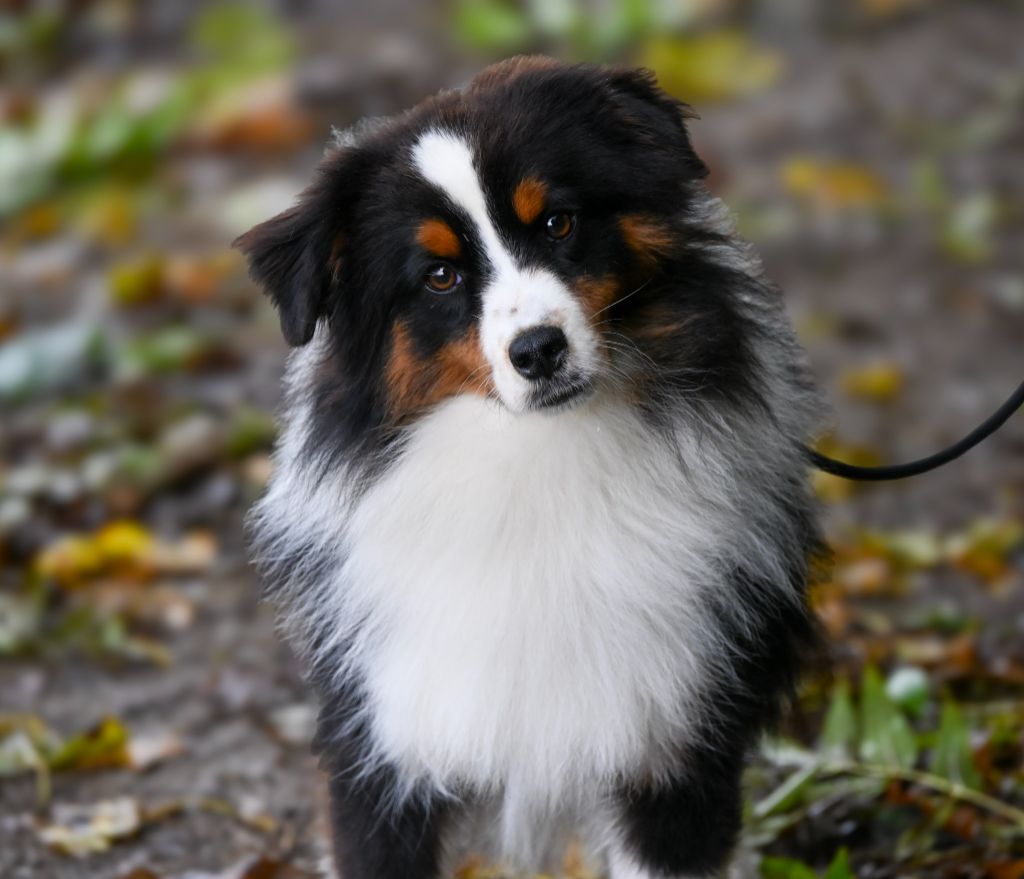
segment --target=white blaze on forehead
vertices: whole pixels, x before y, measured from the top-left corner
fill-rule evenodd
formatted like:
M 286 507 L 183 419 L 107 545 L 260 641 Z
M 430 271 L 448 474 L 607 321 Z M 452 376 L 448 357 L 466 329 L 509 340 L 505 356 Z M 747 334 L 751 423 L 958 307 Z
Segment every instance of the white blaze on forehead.
M 471 146 L 466 139 L 452 132 L 433 130 L 423 135 L 413 149 L 413 163 L 418 172 L 468 216 L 492 269 L 491 279 L 481 293 L 483 312 L 480 328 L 481 348 L 491 365 L 494 382 L 501 399 L 513 410 L 523 409 L 529 396 L 530 383 L 516 372 L 508 358 L 508 346 L 521 331 L 544 324 L 561 326 L 569 341 L 569 365 L 580 378 L 592 374 L 597 360 L 597 340 L 575 298 L 563 282 L 552 272 L 536 266 L 518 266 L 499 235 L 489 211 Z
M 425 179 L 439 188 L 456 205 L 465 211 L 476 227 L 485 251 L 497 274 L 516 271 L 512 258 L 501 241 L 488 212 L 486 200 L 474 162 L 472 149 L 465 139 L 453 133 L 440 131 L 431 131 L 422 136 L 414 148 L 413 158 L 416 168 Z

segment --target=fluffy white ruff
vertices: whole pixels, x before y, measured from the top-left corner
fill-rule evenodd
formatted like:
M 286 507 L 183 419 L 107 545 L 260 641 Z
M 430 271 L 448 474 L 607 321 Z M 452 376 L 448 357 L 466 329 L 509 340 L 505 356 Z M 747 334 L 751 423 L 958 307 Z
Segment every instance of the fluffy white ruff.
M 674 763 L 671 750 L 687 740 L 728 650 L 707 607 L 722 600 L 728 571 L 745 566 L 776 582 L 780 600 L 791 600 L 783 569 L 788 525 L 742 483 L 731 462 L 753 451 L 759 436 L 726 431 L 706 442 L 706 429 L 657 432 L 627 402 L 604 395 L 572 411 L 515 415 L 480 397 L 457 397 L 443 404 L 413 427 L 398 460 L 364 492 L 356 493 L 346 472 L 315 479 L 300 448 L 305 420 L 300 403 L 284 437 L 276 476 L 258 514 L 270 550 L 313 544 L 337 564 L 325 574 L 294 569 L 289 611 L 297 628 L 329 633 L 320 650 L 338 652 L 338 676 L 354 676 L 363 686 L 372 736 L 372 762 L 396 765 L 409 792 L 421 781 L 445 791 L 470 790 L 502 799 L 503 849 L 523 853 L 550 816 L 596 806 L 622 775 L 656 773 Z M 293 365 L 293 382 L 318 356 L 315 342 Z

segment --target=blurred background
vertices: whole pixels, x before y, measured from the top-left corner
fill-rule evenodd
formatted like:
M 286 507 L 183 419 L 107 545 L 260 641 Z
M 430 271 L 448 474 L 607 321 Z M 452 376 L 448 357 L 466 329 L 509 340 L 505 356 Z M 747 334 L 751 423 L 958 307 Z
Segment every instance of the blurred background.
M 307 751 L 313 710 L 245 561 L 241 515 L 266 482 L 284 350 L 275 318 L 228 242 L 291 202 L 319 157 L 331 126 L 399 110 L 508 54 L 542 50 L 568 59 L 625 61 L 655 68 L 665 88 L 700 111 L 691 129 L 715 191 L 728 201 L 782 288 L 837 417 L 824 449 L 856 463 L 902 460 L 932 451 L 965 433 L 1000 403 L 1024 374 L 1024 3 L 941 0 L 541 0 L 197 2 L 193 0 L 2 0 L 0 19 L 0 875 L 6 879 L 300 879 L 313 876 L 319 856 L 316 769 Z M 742 874 L 777 879 L 869 877 L 1024 877 L 1024 418 L 1019 417 L 964 461 L 909 483 L 859 488 L 832 478 L 817 478 L 837 566 L 813 598 L 834 646 L 830 667 L 816 669 L 782 730 L 751 765 Z M 566 876 L 593 877 L 579 853 L 567 853 Z M 503 876 L 489 865 L 467 864 L 461 879 Z

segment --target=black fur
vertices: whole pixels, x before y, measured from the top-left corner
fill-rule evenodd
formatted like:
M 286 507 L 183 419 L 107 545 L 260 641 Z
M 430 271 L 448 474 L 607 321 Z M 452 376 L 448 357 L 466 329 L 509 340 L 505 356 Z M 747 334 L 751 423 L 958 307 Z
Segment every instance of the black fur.
M 329 154 L 297 206 L 253 229 L 237 242 L 279 310 L 284 337 L 294 346 L 306 345 L 319 324 L 328 332 L 305 386 L 295 392 L 311 405 L 304 450 L 323 476 L 345 461 L 358 461 L 363 479 L 373 480 L 401 448 L 406 424 L 390 408 L 386 376 L 397 321 L 407 330 L 414 353 L 425 362 L 477 324 L 489 269 L 483 254 L 476 251 L 465 215 L 409 169 L 410 152 L 420 136 L 434 126 L 471 134 L 492 212 L 515 258 L 546 268 L 571 286 L 587 278 L 615 277 L 625 293 L 603 316 L 644 362 L 637 402 L 656 424 L 678 406 L 691 406 L 697 423 L 716 424 L 752 411 L 771 413 L 758 352 L 765 330 L 740 303 L 766 297 L 766 281 L 708 255 L 727 240 L 694 211 L 706 169 L 694 152 L 685 128 L 688 109 L 659 90 L 649 74 L 615 68 L 519 61 L 488 70 L 463 92 L 445 93 Z M 728 645 L 707 661 L 717 676 L 706 692 L 707 718 L 691 742 L 680 745 L 679 770 L 666 779 L 622 779 L 617 801 L 622 832 L 633 858 L 656 875 L 713 875 L 731 853 L 741 823 L 740 779 L 745 755 L 774 722 L 818 636 L 803 599 L 817 537 L 804 486 L 795 479 L 762 501 L 786 511 L 808 556 L 791 561 L 792 594 L 783 600 L 758 571 L 735 571 L 710 605 Z M 455 802 L 429 789 L 396 797 L 400 783 L 389 766 L 364 769 L 371 746 L 359 680 L 339 680 L 339 661 L 317 649 L 328 630 L 304 631 L 303 653 L 317 658 L 310 675 L 323 705 L 316 745 L 329 776 L 337 862 L 345 879 L 438 879 L 441 839 Z M 423 279 L 432 259 L 415 246 L 416 225 L 427 217 L 442 219 L 463 239 L 460 263 L 466 281 L 456 294 L 437 296 L 424 292 Z M 540 173 L 557 186 L 547 193 L 547 208 L 578 213 L 583 219 L 572 239 L 555 248 L 539 229 L 516 222 L 507 194 L 525 177 Z M 675 245 L 652 266 L 626 245 L 619 224 L 624 214 L 656 217 L 672 234 Z M 320 567 L 338 563 L 302 546 L 268 566 L 271 583 L 322 582 Z M 265 523 L 264 542 L 274 543 L 273 526 Z M 807 386 L 805 377 L 794 372 L 793 385 Z
M 520 72 L 511 64 L 460 93 L 444 93 L 351 145 L 331 151 L 296 207 L 256 227 L 236 242 L 249 258 L 252 275 L 268 292 L 279 310 L 285 337 L 291 345 L 307 344 L 319 319 L 329 321 L 332 344 L 313 392 L 317 397 L 308 450 L 327 467 L 352 456 L 388 458 L 401 429 L 390 417 L 381 380 L 390 345 L 389 327 L 400 317 L 410 326 L 418 350 L 425 356 L 461 333 L 479 316 L 479 292 L 489 279 L 481 254 L 469 250 L 467 282 L 459 296 L 423 296 L 422 277 L 430 261 L 414 247 L 412 232 L 420 218 L 439 215 L 460 233 L 467 221 L 453 205 L 438 211 L 438 193 L 407 171 L 408 153 L 419 136 L 432 125 L 471 132 L 482 159 L 481 176 L 490 193 L 510 192 L 520 178 L 539 171 L 559 184 L 550 205 L 584 213 L 586 220 L 569 246 L 553 249 L 539 230 L 524 230 L 510 244 L 516 256 L 550 268 L 571 282 L 582 275 L 618 274 L 626 285 L 638 286 L 651 280 L 624 245 L 615 224 L 618 216 L 631 211 L 669 217 L 685 231 L 689 184 L 707 173 L 695 154 L 684 126 L 690 110 L 657 88 L 649 72 L 587 65 L 526 66 Z M 675 371 L 676 380 L 714 393 L 741 392 L 754 374 L 728 299 L 716 291 L 727 290 L 695 245 L 682 253 L 670 276 L 691 280 L 671 298 L 681 315 L 696 318 L 691 339 L 709 353 Z M 640 319 L 651 294 L 629 298 L 612 315 L 627 326 L 632 313 Z M 492 200 L 491 208 L 506 228 L 515 228 L 508 202 Z M 677 359 L 688 346 L 675 341 L 671 350 L 652 346 L 649 354 Z M 712 383 L 701 379 L 710 359 L 717 376 Z

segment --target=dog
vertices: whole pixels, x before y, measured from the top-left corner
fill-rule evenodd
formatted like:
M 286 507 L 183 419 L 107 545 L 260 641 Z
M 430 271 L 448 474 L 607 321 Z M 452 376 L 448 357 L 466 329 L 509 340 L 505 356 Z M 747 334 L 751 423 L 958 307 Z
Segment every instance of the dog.
M 463 850 L 481 851 L 526 870 L 544 866 L 572 835 L 583 839 L 612 879 L 719 876 L 727 869 L 741 826 L 740 780 L 745 758 L 789 697 L 818 635 L 805 596 L 819 537 L 805 448 L 819 427 L 821 403 L 777 291 L 703 182 L 707 172 L 687 133 L 690 109 L 663 92 L 648 71 L 520 57 L 487 68 L 462 89 L 440 93 L 401 116 L 368 122 L 336 137 L 297 205 L 252 229 L 236 242 L 276 307 L 291 353 L 274 474 L 251 519 L 255 556 L 321 705 L 314 745 L 327 772 L 336 867 L 344 879 L 439 879 Z

